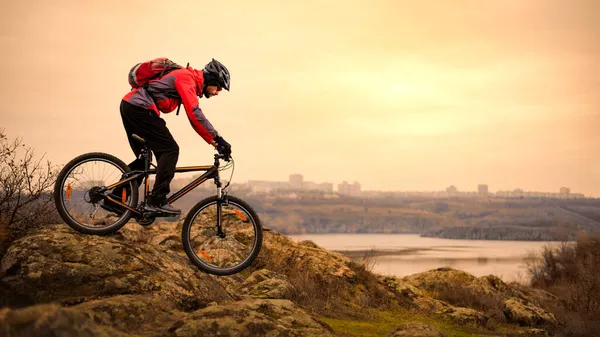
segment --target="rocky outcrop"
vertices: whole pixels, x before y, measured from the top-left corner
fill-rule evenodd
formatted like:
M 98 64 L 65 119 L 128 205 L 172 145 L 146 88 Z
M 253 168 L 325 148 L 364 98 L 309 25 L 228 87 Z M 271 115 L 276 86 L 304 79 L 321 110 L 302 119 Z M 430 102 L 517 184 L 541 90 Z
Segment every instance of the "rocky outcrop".
M 351 279 L 355 276 L 355 272 L 350 267 L 352 260 L 344 255 L 334 252 L 329 251 L 309 241 L 304 241 L 297 243 L 284 235 L 274 231 L 267 231 L 265 235 L 265 244 L 261 255 L 264 259 L 258 262 L 259 266 L 266 266 L 270 264 L 286 264 L 300 270 L 304 273 L 323 275 L 329 275 L 346 279 Z
M 507 322 L 532 327 L 547 327 L 556 325 L 556 320 L 552 314 L 544 310 L 535 298 L 542 298 L 547 299 L 553 296 L 545 292 L 531 291 L 536 296 L 528 296 L 518 288 L 509 286 L 497 277 L 491 275 L 478 278 L 468 273 L 450 268 L 440 268 L 433 270 L 405 277 L 404 281 L 426 291 L 428 295 L 438 299 L 447 300 L 452 304 L 458 302 L 463 304 L 467 303 L 477 308 L 486 308 L 491 312 L 497 311 L 502 312 Z
M 0 310 L 0 335 L 5 336 L 32 336 L 43 337 L 66 336 L 105 337 L 113 336 L 120 337 L 132 336 L 108 326 L 101 325 L 96 323 L 84 312 L 75 309 L 67 308 L 63 308 L 55 304 L 42 304 L 20 309 L 13 310 L 6 308 Z
M 107 300 L 95 301 L 67 308 L 54 304 L 43 304 L 20 309 L 0 309 L 0 336 L 39 336 L 43 337 L 66 336 L 107 337 L 111 336 L 124 337 L 144 335 L 189 337 L 237 336 L 332 336 L 331 329 L 324 323 L 312 317 L 288 300 L 247 300 L 221 305 L 215 303 L 190 313 L 181 312 L 164 302 L 146 297 L 124 296 Z
M 238 298 L 227 292 L 223 286 L 213 277 L 193 268 L 185 256 L 174 253 L 168 253 L 159 246 L 141 243 L 132 244 L 123 234 L 107 237 L 80 235 L 64 227 L 59 227 L 17 240 L 8 250 L 0 267 L 2 282 L 10 288 L 14 305 L 51 302 L 55 301 L 65 304 L 72 304 L 105 297 L 126 294 L 152 294 L 174 303 L 183 310 L 193 310 L 215 301 L 231 301 Z
M 170 327 L 168 336 L 186 337 L 239 336 L 305 336 L 309 337 L 332 336 L 330 328 L 322 322 L 315 319 L 291 302 L 286 300 L 246 300 L 224 305 L 215 305 L 193 312 L 183 320 Z
M 0 298 L 11 307 L 0 309 L 0 336 L 47 336 L 62 335 L 107 336 L 329 336 L 333 333 L 330 327 L 314 316 L 314 312 L 343 317 L 360 317 L 372 310 L 399 309 L 464 327 L 485 330 L 493 317 L 477 307 L 455 303 L 441 296 L 441 290 L 450 289 L 500 301 L 508 322 L 529 327 L 546 327 L 554 319 L 537 304 L 536 298 L 552 299 L 548 294 L 531 291 L 526 293 L 492 276 L 478 278 L 457 270 L 443 268 L 402 278 L 372 274 L 362 266 L 343 255 L 328 251 L 310 241 L 296 242 L 277 232 L 265 230 L 263 249 L 253 266 L 241 273 L 225 277 L 218 277 L 200 272 L 188 259 L 181 247 L 177 224 L 158 224 L 147 227 L 129 224 L 113 235 L 103 237 L 78 234 L 66 226 L 58 225 L 15 241 L 2 259 L 0 266 Z M 438 336 L 444 332 L 422 322 L 399 325 L 393 336 Z
M 426 292 L 416 287 L 404 280 L 395 277 L 385 276 L 380 276 L 379 280 L 398 293 L 399 295 L 404 298 L 416 308 L 425 313 L 431 313 L 447 317 L 459 324 L 465 325 L 482 326 L 486 326 L 489 317 L 483 313 L 471 308 L 458 307 L 428 296 Z
M 489 294 L 494 295 L 500 293 L 510 292 L 513 290 L 505 284 L 502 280 L 494 276 L 487 276 L 480 278 L 474 276 L 463 271 L 450 268 L 439 268 L 433 270 L 408 276 L 404 278 L 405 281 L 432 294 L 445 290 L 454 288 L 458 286 L 463 289 L 467 289 L 471 292 L 484 295 Z

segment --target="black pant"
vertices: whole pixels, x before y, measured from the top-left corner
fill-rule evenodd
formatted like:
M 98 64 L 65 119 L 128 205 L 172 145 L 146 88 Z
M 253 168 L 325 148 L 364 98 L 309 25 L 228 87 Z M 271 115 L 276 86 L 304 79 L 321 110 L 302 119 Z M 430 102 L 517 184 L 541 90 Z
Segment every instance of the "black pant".
M 170 183 L 174 176 L 179 153 L 179 147 L 172 136 L 166 125 L 165 121 L 157 115 L 154 111 L 138 107 L 122 100 L 120 106 L 121 116 L 130 145 L 137 159 L 142 149 L 142 146 L 131 137 L 133 133 L 145 139 L 149 147 L 157 158 L 157 169 L 156 178 L 149 202 L 156 205 L 161 205 L 165 203 L 167 194 L 170 192 Z M 144 160 L 136 159 L 128 165 L 133 170 L 144 170 Z

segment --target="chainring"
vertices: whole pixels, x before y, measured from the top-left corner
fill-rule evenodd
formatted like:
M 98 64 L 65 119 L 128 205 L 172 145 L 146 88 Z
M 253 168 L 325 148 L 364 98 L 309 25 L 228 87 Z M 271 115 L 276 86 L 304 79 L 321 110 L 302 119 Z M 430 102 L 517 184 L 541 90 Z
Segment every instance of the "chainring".
M 152 224 L 155 221 L 156 217 L 154 216 L 150 216 L 144 215 L 141 217 L 136 217 L 135 219 L 137 223 L 143 226 L 148 226 Z

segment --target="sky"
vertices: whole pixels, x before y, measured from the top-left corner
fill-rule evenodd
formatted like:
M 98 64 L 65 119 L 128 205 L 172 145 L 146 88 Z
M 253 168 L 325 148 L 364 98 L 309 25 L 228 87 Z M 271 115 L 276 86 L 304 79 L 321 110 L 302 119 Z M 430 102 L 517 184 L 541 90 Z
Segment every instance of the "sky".
M 374 0 L 138 1 L 0 0 L 0 44 L 4 55 L 0 67 L 0 125 L 10 137 L 18 137 L 59 166 L 80 154 L 95 151 L 111 153 L 129 163 L 133 158 L 119 114 L 120 99 L 130 90 L 126 77 L 131 66 L 161 56 L 200 69 L 214 57 L 231 71 L 231 91 L 199 102 L 204 114 L 231 145 L 236 165 L 234 181 L 261 180 L 285 181 L 293 173 L 303 174 L 305 181 L 338 183 L 359 181 L 363 190 L 437 191 L 452 185 L 463 191 L 475 191 L 478 184 L 488 184 L 490 192 L 520 188 L 529 191 L 557 192 L 562 185 L 587 196 L 600 196 L 600 0 L 452 0 Z M 179 166 L 210 164 L 214 150 L 193 131 L 184 113 L 162 115 L 180 147 Z

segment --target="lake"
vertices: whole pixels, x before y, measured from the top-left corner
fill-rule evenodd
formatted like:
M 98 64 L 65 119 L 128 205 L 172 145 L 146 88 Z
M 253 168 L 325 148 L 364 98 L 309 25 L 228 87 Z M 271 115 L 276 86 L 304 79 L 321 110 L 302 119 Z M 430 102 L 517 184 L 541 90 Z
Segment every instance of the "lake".
M 461 240 L 421 237 L 417 234 L 305 234 L 303 235 L 289 235 L 294 241 L 309 240 L 326 249 L 349 254 L 354 258 L 361 258 L 368 254 L 375 254 L 372 250 L 376 250 L 375 262 L 372 271 L 379 274 L 400 276 L 400 277 L 441 267 L 450 267 L 468 272 L 478 277 L 491 274 L 499 277 L 506 281 L 527 282 L 529 278 L 527 270 L 527 258 L 540 251 L 545 245 L 558 246 L 560 242 L 526 241 L 477 240 Z

